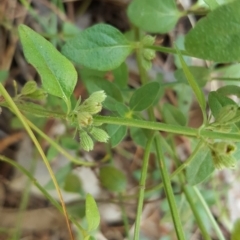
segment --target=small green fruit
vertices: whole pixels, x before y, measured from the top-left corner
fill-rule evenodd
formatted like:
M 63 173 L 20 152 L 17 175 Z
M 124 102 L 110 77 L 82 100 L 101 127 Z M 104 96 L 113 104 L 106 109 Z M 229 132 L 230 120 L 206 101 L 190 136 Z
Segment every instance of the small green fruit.
M 221 123 L 226 123 L 230 120 L 234 118 L 237 112 L 238 106 L 236 105 L 226 105 L 228 106 L 224 106 L 220 111 L 215 120 L 215 122 L 220 124 Z
M 99 102 L 89 101 L 85 100 L 82 105 L 81 105 L 78 107 L 78 111 L 89 112 L 87 113 L 94 114 L 99 113 L 102 109 L 102 104 Z
M 146 37 L 145 35 L 141 41 L 141 43 L 145 46 L 149 46 L 154 44 L 155 42 L 155 37 L 154 37 L 150 35 L 146 35 Z
M 143 52 L 143 56 L 145 59 L 150 61 L 154 59 L 156 55 L 154 50 L 150 49 L 144 49 Z
M 100 90 L 102 91 L 97 91 L 91 94 L 88 99 L 84 100 L 87 101 L 91 101 L 101 103 L 105 100 L 107 96 L 104 91 Z
M 25 95 L 25 97 L 35 100 L 44 100 L 47 96 L 46 90 L 45 92 L 43 89 L 38 89 L 34 91 L 34 92 L 27 95 Z
M 90 131 L 90 133 L 94 139 L 100 142 L 107 142 L 109 138 L 109 135 L 103 130 L 99 128 L 93 127 Z
M 86 112 L 79 112 L 77 115 L 78 123 L 80 128 L 83 127 L 85 127 L 91 125 L 93 121 L 92 115 L 90 113 Z
M 80 146 L 83 150 L 88 151 L 94 150 L 93 149 L 94 145 L 93 141 L 90 136 L 89 136 L 87 132 L 83 131 L 81 132 L 80 133 Z
M 219 155 L 232 155 L 236 150 L 236 146 L 234 144 L 227 142 L 216 142 L 213 144 L 213 148 L 215 152 Z
M 218 169 L 230 168 L 232 169 L 236 167 L 236 162 L 235 158 L 229 155 L 215 155 L 214 157 L 213 155 L 213 160 L 214 166 Z
M 218 169 L 230 168 L 234 168 L 236 165 L 236 159 L 231 155 L 236 151 L 236 147 L 234 144 L 226 142 L 217 142 L 212 145 L 212 155 L 214 166 Z
M 22 96 L 23 95 L 27 95 L 33 93 L 37 90 L 37 85 L 35 81 L 28 81 L 23 87 L 21 91 Z

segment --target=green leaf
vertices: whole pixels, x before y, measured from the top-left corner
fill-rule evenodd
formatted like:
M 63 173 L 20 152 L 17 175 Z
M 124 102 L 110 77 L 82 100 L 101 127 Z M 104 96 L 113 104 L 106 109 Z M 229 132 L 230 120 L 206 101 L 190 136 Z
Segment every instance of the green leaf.
M 72 94 L 76 84 L 77 80 L 77 73 L 71 62 L 66 58 L 59 53 L 52 45 L 52 44 L 45 39 L 37 33 L 28 27 L 24 25 L 19 25 L 19 32 L 20 38 L 23 48 L 24 54 L 28 62 L 34 66 L 37 70 L 41 77 L 43 86 L 48 93 L 61 98 L 65 101 L 68 107 L 68 110 L 70 110 L 70 97 Z
M 32 93 L 25 95 L 24 94 L 24 98 L 27 98 L 35 100 L 43 100 L 47 98 L 47 94 L 46 91 L 40 88 L 37 89 Z
M 206 68 L 202 67 L 194 66 L 189 66 L 188 68 L 191 73 L 196 81 L 198 83 L 199 87 L 204 87 L 209 79 L 210 77 L 210 70 Z M 188 84 L 188 81 L 184 73 L 184 70 L 182 69 L 177 69 L 174 73 L 175 78 L 180 82 Z
M 205 97 L 202 91 L 194 78 L 194 77 L 190 71 L 183 58 L 179 50 L 175 45 L 177 52 L 177 53 L 179 57 L 182 67 L 183 70 L 187 80 L 188 80 L 188 82 L 196 96 L 198 102 L 201 108 L 204 119 L 205 121 L 206 119 L 206 102 Z
M 114 167 L 110 166 L 105 166 L 101 168 L 100 169 L 100 176 L 99 174 L 100 181 L 103 187 L 104 187 L 111 191 L 116 192 L 122 192 L 126 189 L 127 181 L 125 176 L 124 173 Z
M 178 106 L 182 113 L 186 116 L 187 116 L 192 103 L 193 95 L 192 90 L 189 85 L 183 84 L 177 84 L 177 85 L 173 87 L 173 88 L 177 95 L 178 102 Z
M 230 95 L 234 95 L 238 97 L 239 99 L 240 97 L 240 87 L 235 85 L 226 85 L 228 86 L 224 86 L 218 89 L 217 92 L 220 94 L 225 95 L 223 96 Z
M 178 20 L 181 16 L 181 14 L 178 10 L 176 6 L 175 0 L 166 0 L 162 1 L 156 0 L 133 0 L 129 5 L 127 12 L 129 18 L 132 23 L 138 27 L 148 32 L 157 33 L 166 33 L 172 30 L 175 26 Z
M 50 162 L 55 159 L 58 155 L 59 153 L 57 149 L 51 145 L 50 146 L 49 148 L 48 148 L 46 156 L 49 162 Z
M 239 78 L 240 80 L 240 70 L 239 72 L 240 64 L 238 63 L 236 64 L 234 64 L 220 68 L 215 70 L 216 74 L 222 78 Z
M 100 223 L 100 216 L 97 205 L 93 197 L 89 194 L 87 194 L 86 199 L 86 218 L 88 226 L 88 231 L 92 231 L 97 229 Z
M 200 20 L 196 25 L 194 29 L 190 30 L 186 36 L 185 41 L 185 45 L 187 52 L 196 57 L 210 60 L 218 62 L 225 62 L 240 61 L 240 47 L 239 43 L 240 39 L 240 27 L 239 29 L 240 19 L 239 17 L 240 13 L 240 1 L 235 1 L 228 4 L 223 5 L 211 12 L 205 17 Z
M 163 117 L 166 123 L 171 124 L 185 126 L 187 124 L 187 120 L 186 118 L 180 110 L 176 107 L 170 104 L 166 103 L 163 106 L 162 111 Z
M 107 96 L 107 97 L 103 104 L 103 108 L 107 109 L 111 111 L 116 111 L 116 104 L 119 102 L 117 101 L 113 98 L 109 96 Z
M 231 99 L 215 91 L 213 91 L 209 93 L 208 99 L 208 103 L 212 113 L 214 117 L 217 117 L 219 113 L 222 108 L 223 107 L 229 105 L 236 105 L 236 103 Z
M 78 150 L 79 148 L 79 144 L 76 140 L 71 137 L 61 137 L 60 141 L 62 146 L 67 149 L 74 150 Z
M 236 146 L 236 150 L 232 155 L 238 162 L 240 159 L 240 142 L 239 142 L 235 144 Z
M 237 219 L 234 224 L 234 225 L 231 235 L 231 240 L 239 240 L 240 232 L 240 219 Z
M 150 136 L 149 135 L 149 130 L 139 128 L 131 127 L 130 130 L 130 135 L 135 144 L 136 144 L 142 147 L 143 148 L 145 148 L 148 140 Z M 151 152 L 154 152 L 154 146 L 152 146 Z
M 62 25 L 62 32 L 63 36 L 65 39 L 69 39 L 74 37 L 82 31 L 75 25 L 70 22 L 66 22 L 64 21 Z
M 219 6 L 219 4 L 215 1 L 217 0 L 204 0 L 204 2 L 208 5 L 211 10 L 213 10 Z
M 117 112 L 121 117 L 127 117 L 125 118 L 130 117 L 132 116 L 132 113 L 128 107 L 124 104 L 120 102 L 118 102 L 115 104 L 115 108 Z
M 83 219 L 85 216 L 85 202 L 80 203 L 82 204 L 69 204 L 65 207 L 67 207 L 67 210 L 68 214 L 75 218 L 79 219 Z
M 87 236 L 83 239 L 86 240 L 96 240 L 94 237 L 89 235 L 90 236 Z
M 66 176 L 63 189 L 68 192 L 79 193 L 81 193 L 81 184 L 80 180 L 78 176 L 72 173 L 70 173 Z
M 121 92 L 117 85 L 111 82 L 106 79 L 106 73 L 101 71 L 93 70 L 87 68 L 83 68 L 80 73 L 80 74 L 85 85 L 87 89 L 90 94 L 96 91 L 103 90 L 104 90 L 107 96 L 103 104 L 103 107 L 107 109 L 112 111 L 116 111 L 116 107 L 115 107 L 117 102 L 122 102 L 123 100 Z
M 86 84 L 87 89 L 90 89 L 91 86 L 91 92 L 95 91 L 104 90 L 107 96 L 111 97 L 118 101 L 122 102 L 123 100 L 122 95 L 120 90 L 115 84 L 105 80 L 102 80 L 98 79 L 98 81 L 95 81 L 91 79 L 90 78 Z
M 178 35 L 175 41 L 176 46 L 180 49 L 183 50 L 185 50 L 184 42 L 185 40 L 185 36 L 183 35 Z M 175 53 L 174 55 L 174 64 L 175 64 L 177 68 L 181 68 L 181 63 L 178 56 Z M 191 65 L 192 61 L 190 56 L 183 56 L 184 60 L 188 66 Z
M 213 160 L 212 159 L 211 152 L 207 146 L 203 146 L 198 152 L 189 165 L 186 169 L 186 174 L 187 182 L 192 185 L 195 185 L 200 183 L 206 179 L 214 170 Z
M 134 111 L 141 111 L 146 109 L 150 107 L 154 102 L 157 96 L 160 89 L 160 84 L 157 82 L 151 82 L 142 86 L 135 91 L 132 96 L 129 103 L 130 109 Z
M 114 81 L 113 82 L 120 88 L 125 88 L 127 86 L 128 78 L 128 69 L 126 64 L 125 62 L 123 63 L 117 68 L 112 71 L 114 77 Z
M 112 125 L 108 124 L 106 127 L 106 129 L 109 135 L 110 139 L 111 146 L 114 147 L 116 146 L 123 140 L 127 133 L 127 127 L 125 126 L 116 125 Z
M 29 81 L 26 83 L 25 84 L 21 90 L 21 93 L 22 95 L 26 95 L 34 93 L 37 89 L 37 85 L 35 81 Z
M 134 47 L 125 37 L 119 30 L 109 25 L 105 24 L 98 24 L 83 31 L 74 38 L 69 40 L 64 46 L 62 50 L 63 54 L 73 61 L 86 67 L 93 69 L 104 71 L 111 70 L 118 67 L 124 62 L 126 58 L 132 51 Z

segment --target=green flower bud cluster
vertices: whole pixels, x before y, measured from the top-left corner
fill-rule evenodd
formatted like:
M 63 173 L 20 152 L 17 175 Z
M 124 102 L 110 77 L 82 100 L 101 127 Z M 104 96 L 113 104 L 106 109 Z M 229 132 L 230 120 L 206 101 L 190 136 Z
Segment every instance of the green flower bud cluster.
M 87 151 L 89 151 L 93 150 L 94 144 L 92 138 L 100 142 L 107 142 L 109 138 L 108 134 L 102 129 L 98 128 L 96 124 L 94 123 L 93 119 L 93 115 L 97 114 L 98 113 L 102 110 L 102 103 L 106 98 L 107 97 L 104 91 L 97 91 L 90 95 L 91 96 L 81 103 L 81 97 L 78 101 L 73 111 L 70 115 L 69 117 L 69 121 L 73 122 L 77 122 L 76 126 L 79 131 L 80 140 L 80 144 L 81 148 Z
M 231 168 L 235 168 L 236 164 L 236 160 L 233 155 L 233 154 L 236 150 L 236 148 L 235 144 L 227 142 L 215 142 L 211 147 L 212 150 L 211 150 L 214 166 L 218 169 Z
M 141 43 L 145 46 L 150 46 L 154 44 L 155 42 L 155 37 L 154 37 L 150 35 L 145 35 L 141 41 Z
M 145 35 L 141 41 L 141 43 L 143 47 L 141 55 L 142 55 L 142 64 L 145 69 L 148 70 L 151 68 L 152 64 L 151 60 L 152 61 L 155 58 L 156 54 L 155 55 L 155 50 L 147 48 L 145 48 L 153 45 L 155 41 L 155 37 L 149 36 L 151 35 L 146 35 L 146 37 Z
M 91 137 L 93 137 L 96 141 L 103 142 L 107 142 L 109 138 L 109 135 L 102 129 L 96 127 L 92 127 L 88 132 L 86 131 L 80 131 L 80 144 L 81 148 L 85 150 L 85 151 L 89 151 L 93 150 L 94 145 L 93 141 Z
M 207 128 L 207 129 L 220 131 L 221 132 L 229 132 L 232 130 L 233 124 L 239 122 L 240 120 L 240 110 L 238 106 L 236 105 L 229 105 L 222 107 L 222 108 L 216 117 L 214 122 L 210 124 Z
M 28 81 L 23 87 L 21 90 L 21 92 L 18 96 L 18 98 L 30 99 L 35 100 L 42 100 L 46 98 L 47 94 L 43 89 L 39 88 L 38 87 L 35 81 Z

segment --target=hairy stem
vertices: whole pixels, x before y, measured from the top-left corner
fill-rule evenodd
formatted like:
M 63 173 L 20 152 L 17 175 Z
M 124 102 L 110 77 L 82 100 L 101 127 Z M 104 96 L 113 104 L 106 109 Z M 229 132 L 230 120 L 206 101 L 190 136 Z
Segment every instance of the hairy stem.
M 187 127 L 174 125 L 156 122 L 143 120 L 134 119 L 117 117 L 105 116 L 99 116 L 99 115 L 94 117 L 94 121 L 97 123 L 107 124 L 120 125 L 124 125 L 130 127 L 135 127 L 152 130 L 156 130 L 171 133 L 198 138 L 202 137 L 205 138 L 227 140 L 231 141 L 235 141 L 239 142 L 240 140 L 240 134 L 228 133 L 219 132 L 215 131 L 213 132 L 209 130 L 204 130 L 203 128 L 200 132 L 198 129 Z
M 149 139 L 146 146 L 143 159 L 143 163 L 141 171 L 141 176 L 139 184 L 139 192 L 138 199 L 137 214 L 135 223 L 134 236 L 134 240 L 139 240 L 140 230 L 140 223 L 143 205 L 144 198 L 145 184 L 146 182 L 148 165 L 150 152 L 152 143 L 154 137 L 154 133 L 152 133 L 152 135 Z
M 160 170 L 163 182 L 164 188 L 169 204 L 170 209 L 174 224 L 176 233 L 179 240 L 183 240 L 185 239 L 184 232 L 182 228 L 181 221 L 178 211 L 173 192 L 170 179 L 167 170 L 161 145 L 162 145 L 161 142 L 160 136 L 157 136 L 155 139 L 155 147 L 157 152 L 157 156 L 159 163 Z
M 198 197 L 199 200 L 204 208 L 206 213 L 207 213 L 208 217 L 210 220 L 216 233 L 216 236 L 217 234 L 219 240 L 225 240 L 225 237 L 223 235 L 221 230 L 220 229 L 209 208 L 201 193 L 200 192 L 197 187 L 193 187 L 193 188 L 195 192 Z
M 48 161 L 40 145 L 32 131 L 29 126 L 25 120 L 25 119 L 17 107 L 14 102 L 1 83 L 0 84 L 0 91 L 2 95 L 6 101 L 9 105 L 11 109 L 16 115 L 22 123 L 27 132 L 35 145 L 45 164 L 47 168 L 52 179 L 56 189 L 61 202 L 66 221 L 67 226 L 69 231 L 70 236 L 70 240 L 71 238 L 73 240 L 74 238 L 71 227 L 69 221 L 67 212 L 66 208 L 61 192 L 54 174 Z

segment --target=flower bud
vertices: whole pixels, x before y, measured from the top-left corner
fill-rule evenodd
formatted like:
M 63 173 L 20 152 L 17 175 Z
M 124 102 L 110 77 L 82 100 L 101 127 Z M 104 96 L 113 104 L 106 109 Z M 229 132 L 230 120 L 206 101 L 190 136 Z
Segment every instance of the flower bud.
M 143 56 L 145 59 L 150 61 L 154 59 L 156 55 L 155 52 L 155 50 L 149 49 L 144 49 L 143 52 Z
M 226 123 L 230 120 L 234 118 L 237 112 L 238 106 L 236 105 L 228 105 L 226 106 L 225 106 L 221 109 L 219 113 L 216 117 L 215 122 L 218 123 Z
M 212 149 L 212 156 L 214 165 L 217 169 L 230 168 L 234 168 L 236 164 L 236 160 L 232 155 L 235 151 L 236 150 L 236 146 L 234 144 L 226 142 L 217 142 L 213 144 Z
M 79 112 L 77 116 L 79 125 L 79 127 L 85 127 L 91 125 L 93 121 L 92 116 L 90 113 L 86 112 Z
M 230 120 L 226 123 L 229 124 L 236 123 L 240 121 L 240 110 L 238 109 L 235 116 Z
M 45 92 L 44 90 L 40 88 L 41 89 L 37 89 L 32 93 L 25 95 L 25 97 L 30 98 L 34 100 L 42 100 L 46 98 L 47 96 L 46 90 Z
M 23 87 L 21 91 L 22 96 L 23 95 L 27 95 L 32 93 L 36 91 L 37 89 L 37 85 L 35 81 L 28 81 Z
M 87 101 L 88 99 L 84 101 L 83 104 L 78 107 L 78 111 L 82 111 L 87 112 L 91 114 L 95 114 L 100 112 L 102 109 L 102 104 L 98 102 L 88 101 Z
M 236 150 L 236 146 L 234 144 L 227 142 L 215 142 L 213 145 L 214 152 L 215 152 L 219 155 L 229 155 L 233 154 Z
M 147 70 L 151 69 L 152 65 L 152 62 L 148 60 L 147 60 L 144 58 L 142 58 L 142 66 L 143 66 L 145 70 Z
M 91 94 L 88 99 L 84 100 L 87 101 L 91 101 L 101 103 L 105 100 L 107 96 L 103 90 L 99 91 L 97 91 Z
M 236 166 L 236 161 L 234 157 L 230 155 L 220 155 L 216 154 L 218 155 L 213 156 L 213 161 L 214 165 L 216 168 L 222 170 L 220 169 L 229 168 L 235 168 Z
M 90 133 L 94 139 L 100 142 L 107 142 L 109 138 L 109 135 L 103 130 L 99 128 L 93 127 L 90 131 Z
M 93 150 L 94 144 L 91 138 L 88 134 L 87 132 L 83 131 L 80 134 L 80 146 L 83 150 L 88 151 L 89 151 Z
M 141 39 L 142 44 L 146 46 L 147 45 L 153 45 L 155 41 L 155 37 L 154 37 L 150 35 L 145 35 L 147 36 L 144 36 L 142 40 Z
M 220 132 L 224 132 L 227 133 L 231 132 L 232 128 L 232 125 L 220 125 L 219 127 L 214 130 L 216 130 Z

